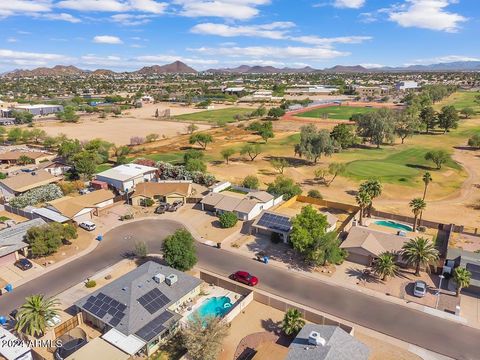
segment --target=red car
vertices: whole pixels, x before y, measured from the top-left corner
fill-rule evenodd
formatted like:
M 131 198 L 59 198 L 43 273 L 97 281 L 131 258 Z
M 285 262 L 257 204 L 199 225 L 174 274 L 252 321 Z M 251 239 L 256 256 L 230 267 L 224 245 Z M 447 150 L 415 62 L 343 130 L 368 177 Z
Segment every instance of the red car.
M 232 275 L 232 279 L 250 286 L 254 286 L 258 284 L 258 278 L 245 271 L 238 271 Z

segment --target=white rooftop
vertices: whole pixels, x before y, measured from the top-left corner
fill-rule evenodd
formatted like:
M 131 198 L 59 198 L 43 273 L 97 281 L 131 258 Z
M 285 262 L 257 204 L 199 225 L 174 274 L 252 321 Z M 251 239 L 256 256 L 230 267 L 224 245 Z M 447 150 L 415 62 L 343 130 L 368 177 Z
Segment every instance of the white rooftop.
M 113 328 L 103 335 L 102 336 L 103 339 L 116 347 L 130 355 L 134 355 L 143 348 L 147 344 L 143 340 L 132 334 L 127 336 L 122 333 L 114 328 Z
M 136 164 L 124 164 L 102 172 L 96 175 L 97 177 L 101 177 L 113 179 L 121 181 L 125 181 L 132 178 L 157 170 L 157 168 Z
M 27 346 L 20 343 L 18 338 L 7 330 L 1 327 L 0 328 L 0 355 L 8 360 L 32 360 L 33 358 L 31 354 L 31 349 Z M 14 346 L 1 346 L 2 343 L 7 343 L 11 342 L 15 344 Z
M 57 212 L 47 208 L 33 208 L 31 213 L 35 213 L 47 219 L 60 223 L 64 223 L 69 221 L 70 219 L 64 216 Z
M 54 108 L 60 107 L 60 105 L 42 104 L 30 104 L 28 105 L 16 105 L 15 108 L 26 109 L 44 108 L 49 107 L 56 107 Z

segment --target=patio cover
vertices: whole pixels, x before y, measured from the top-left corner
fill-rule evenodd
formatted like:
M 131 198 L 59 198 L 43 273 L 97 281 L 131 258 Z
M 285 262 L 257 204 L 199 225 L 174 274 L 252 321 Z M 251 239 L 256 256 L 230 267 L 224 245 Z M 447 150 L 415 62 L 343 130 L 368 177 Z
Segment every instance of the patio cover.
M 130 358 L 128 354 L 120 350 L 114 346 L 110 344 L 101 338 L 96 338 L 94 339 L 66 358 L 66 360 L 88 360 L 97 359 L 120 360 L 126 360 Z
M 134 355 L 144 347 L 146 343 L 135 335 L 131 335 L 127 336 L 122 333 L 114 328 L 113 328 L 103 335 L 102 336 L 103 339 L 116 347 L 130 355 Z

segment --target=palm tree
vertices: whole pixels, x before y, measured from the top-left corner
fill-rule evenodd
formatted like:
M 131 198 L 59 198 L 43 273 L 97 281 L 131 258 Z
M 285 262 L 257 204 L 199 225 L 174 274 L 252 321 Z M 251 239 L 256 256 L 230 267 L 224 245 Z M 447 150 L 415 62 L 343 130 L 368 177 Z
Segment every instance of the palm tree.
M 425 172 L 422 178 L 422 180 L 424 183 L 424 191 L 422 200 L 425 200 L 426 196 L 427 189 L 429 184 L 432 182 L 432 178 L 430 173 L 429 172 Z
M 395 261 L 395 254 L 389 252 L 381 253 L 374 263 L 373 266 L 374 273 L 379 276 L 382 277 L 382 281 L 386 281 L 389 276 L 395 276 L 398 272 L 398 267 Z
M 462 289 L 467 287 L 470 285 L 471 277 L 472 273 L 465 268 L 461 267 L 457 267 L 454 271 L 453 277 L 457 285 L 456 294 L 457 298 L 459 296 Z
M 413 229 L 414 233 L 416 231 L 417 223 L 418 216 L 421 214 L 426 207 L 426 202 L 420 198 L 415 198 L 410 201 L 409 205 L 414 215 L 414 220 Z
M 357 194 L 355 198 L 358 205 L 360 209 L 359 220 L 360 225 L 363 225 L 363 221 L 364 213 L 365 209 L 372 203 L 370 195 L 365 191 L 361 189 Z
M 20 309 L 16 315 L 16 322 L 15 329 L 20 332 L 30 336 L 42 336 L 45 332 L 47 321 L 54 317 L 58 311 L 57 307 L 59 304 L 58 300 L 53 298 L 46 298 L 42 295 L 38 294 L 27 297 L 25 303 L 20 308 Z
M 285 334 L 290 336 L 291 335 L 297 334 L 302 328 L 305 324 L 305 321 L 301 318 L 301 314 L 300 311 L 294 308 L 290 308 L 292 309 L 288 309 L 284 316 L 284 318 L 282 324 L 282 328 Z
M 427 239 L 423 237 L 418 237 L 414 239 L 411 239 L 403 245 L 402 250 L 402 258 L 410 265 L 414 265 L 416 270 L 415 271 L 415 275 L 418 276 L 420 275 L 420 266 L 423 265 L 425 266 L 429 264 L 433 263 L 438 260 L 439 256 L 439 252 L 435 248 L 433 243 Z M 427 269 L 428 272 L 428 266 Z
M 376 179 L 370 179 L 360 185 L 359 191 L 364 191 L 368 193 L 370 197 L 371 200 L 369 205 L 368 206 L 368 217 L 371 217 L 371 213 L 373 205 L 373 200 L 381 195 L 382 191 L 382 185 L 380 181 Z

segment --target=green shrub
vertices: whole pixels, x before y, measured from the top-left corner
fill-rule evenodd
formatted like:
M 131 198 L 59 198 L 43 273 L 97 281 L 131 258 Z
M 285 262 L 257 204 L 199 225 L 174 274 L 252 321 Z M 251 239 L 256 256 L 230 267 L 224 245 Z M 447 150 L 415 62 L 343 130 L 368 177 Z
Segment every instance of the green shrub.
M 313 190 L 309 190 L 308 194 L 308 198 L 309 197 L 317 199 L 323 199 L 323 197 L 319 191 L 315 189 L 311 189 Z
M 96 286 L 97 285 L 95 280 L 89 280 L 85 283 L 85 287 L 88 288 L 92 288 Z
M 231 212 L 223 212 L 219 217 L 219 221 L 221 225 L 222 228 L 230 228 L 236 225 L 238 219 L 235 213 Z
M 155 201 L 153 199 L 149 198 L 144 198 L 146 199 L 141 199 L 140 204 L 141 206 L 146 207 L 150 207 L 154 205 Z
M 251 189 L 258 189 L 259 187 L 259 179 L 254 175 L 249 175 L 245 177 L 242 184 L 243 187 Z

